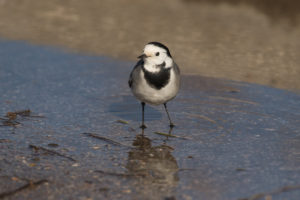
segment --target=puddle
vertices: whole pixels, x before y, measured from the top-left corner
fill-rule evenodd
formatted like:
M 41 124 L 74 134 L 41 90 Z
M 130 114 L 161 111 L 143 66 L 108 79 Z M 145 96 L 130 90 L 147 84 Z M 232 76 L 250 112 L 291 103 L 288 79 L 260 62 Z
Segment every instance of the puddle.
M 50 199 L 86 199 L 90 198 L 117 199 L 253 199 L 254 195 L 260 195 L 261 199 L 271 195 L 273 199 L 283 198 L 294 199 L 300 195 L 299 118 L 300 96 L 291 92 L 258 85 L 197 76 L 183 76 L 182 87 L 178 96 L 167 105 L 171 116 L 177 126 L 170 130 L 167 117 L 162 106 L 153 107 L 147 106 L 145 116 L 147 127 L 144 132 L 140 129 L 141 105 L 133 98 L 127 85 L 127 80 L 134 63 L 121 61 L 102 57 L 68 53 L 54 48 L 35 46 L 20 42 L 1 41 L 0 46 L 5 47 L 5 51 L 0 49 L 0 123 L 6 120 L 17 121 L 21 125 L 0 127 L 0 198 L 37 199 L 46 196 Z

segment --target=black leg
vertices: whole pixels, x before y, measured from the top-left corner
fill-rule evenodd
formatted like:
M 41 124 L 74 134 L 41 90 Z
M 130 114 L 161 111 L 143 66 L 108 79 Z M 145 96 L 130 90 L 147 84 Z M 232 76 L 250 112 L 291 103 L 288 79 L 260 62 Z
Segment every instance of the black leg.
M 145 103 L 143 102 L 141 102 L 142 108 L 142 126 L 141 124 L 140 128 L 145 129 L 146 127 L 144 123 L 144 115 Z
M 173 131 L 174 123 L 172 127 L 171 125 L 168 133 L 169 133 L 170 136 L 172 133 L 172 129 Z
M 173 128 L 175 126 L 172 122 L 168 111 L 166 103 L 164 103 L 164 105 L 168 118 L 170 123 L 170 127 Z

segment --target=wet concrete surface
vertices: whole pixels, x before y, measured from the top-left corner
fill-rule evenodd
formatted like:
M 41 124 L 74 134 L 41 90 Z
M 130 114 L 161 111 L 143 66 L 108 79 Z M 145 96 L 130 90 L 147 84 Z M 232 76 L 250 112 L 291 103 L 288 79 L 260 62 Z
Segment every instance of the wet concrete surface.
M 177 126 L 172 130 L 168 129 L 168 120 L 162 106 L 154 107 L 146 106 L 146 123 L 149 127 L 143 131 L 138 128 L 140 124 L 141 110 L 139 103 L 133 98 L 127 85 L 127 80 L 134 63 L 103 57 L 69 53 L 63 50 L 42 46 L 36 46 L 21 42 L 0 40 L 0 199 L 69 199 L 241 199 L 287 199 L 292 200 L 300 198 L 300 95 L 291 92 L 259 85 L 205 77 L 184 75 L 180 93 L 169 105 L 169 110 L 174 122 Z M 172 136 L 166 136 L 170 131 Z
M 148 0 L 91 0 L 87 3 L 80 0 L 69 0 L 65 1 L 57 0 L 48 1 L 24 0 L 0 0 L 0 37 L 13 39 L 26 40 L 38 44 L 57 45 L 67 47 L 79 52 L 111 56 L 117 59 L 124 59 L 132 61 L 140 54 L 145 44 L 151 41 L 158 41 L 164 43 L 170 48 L 171 52 L 185 74 L 194 74 L 262 84 L 292 90 L 300 90 L 300 84 L 300 4 L 298 0 L 162 0 L 159 4 Z

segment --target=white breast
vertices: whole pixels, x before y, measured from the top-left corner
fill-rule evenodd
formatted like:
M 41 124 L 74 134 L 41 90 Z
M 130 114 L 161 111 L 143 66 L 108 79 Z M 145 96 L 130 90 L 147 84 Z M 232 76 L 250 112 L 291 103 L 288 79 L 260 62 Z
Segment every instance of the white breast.
M 177 84 L 174 69 L 170 69 L 170 80 L 167 85 L 159 90 L 156 89 L 150 86 L 144 78 L 144 73 L 141 69 L 140 77 L 140 81 L 141 80 L 134 90 L 132 91 L 135 96 L 141 101 L 149 104 L 156 105 L 162 104 L 174 98 L 176 95 L 179 89 L 179 85 Z

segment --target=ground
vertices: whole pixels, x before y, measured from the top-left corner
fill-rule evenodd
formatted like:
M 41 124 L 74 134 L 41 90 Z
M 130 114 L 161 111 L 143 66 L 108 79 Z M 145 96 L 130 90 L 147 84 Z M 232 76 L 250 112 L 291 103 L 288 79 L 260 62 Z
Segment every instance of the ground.
M 143 131 L 139 128 L 141 117 L 140 104 L 131 94 L 127 84 L 128 77 L 134 63 L 102 57 L 70 53 L 54 48 L 31 45 L 27 43 L 1 40 L 0 46 L 0 199 L 166 199 L 257 199 L 283 199 L 296 200 L 300 196 L 299 149 L 300 144 L 299 119 L 300 96 L 291 92 L 259 85 L 198 76 L 182 75 L 182 87 L 178 96 L 168 104 L 171 117 L 176 125 L 171 131 L 168 126 L 168 120 L 162 106 L 154 107 L 146 106 L 146 123 L 148 128 Z

